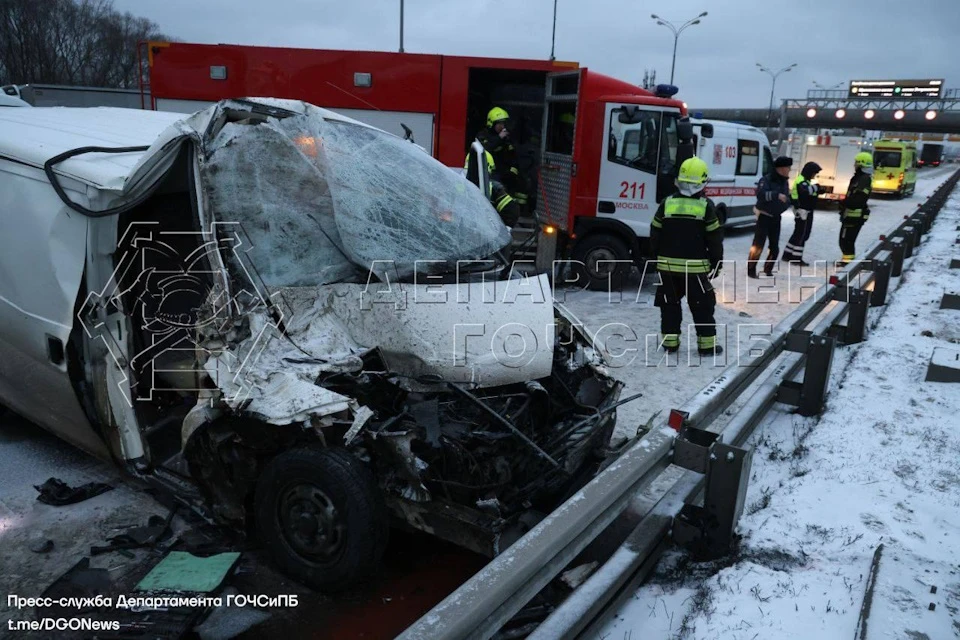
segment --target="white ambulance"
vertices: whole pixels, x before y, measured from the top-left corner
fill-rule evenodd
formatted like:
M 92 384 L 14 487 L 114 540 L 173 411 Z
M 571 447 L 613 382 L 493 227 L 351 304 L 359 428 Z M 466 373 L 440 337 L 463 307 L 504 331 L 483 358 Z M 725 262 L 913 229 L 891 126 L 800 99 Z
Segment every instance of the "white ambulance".
M 755 219 L 753 211 L 757 183 L 764 174 L 772 170 L 773 159 L 768 138 L 761 130 L 749 125 L 734 122 L 700 119 L 690 119 L 694 126 L 697 155 L 708 165 L 710 178 L 705 192 L 726 215 L 725 226 L 732 226 L 754 223 Z

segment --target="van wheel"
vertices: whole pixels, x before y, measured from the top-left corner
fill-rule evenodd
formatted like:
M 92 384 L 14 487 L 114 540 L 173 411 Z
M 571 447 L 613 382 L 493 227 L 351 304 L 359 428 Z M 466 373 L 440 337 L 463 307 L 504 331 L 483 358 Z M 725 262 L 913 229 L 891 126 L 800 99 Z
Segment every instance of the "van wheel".
M 625 242 L 616 236 L 605 233 L 595 233 L 577 242 L 572 257 L 581 264 L 574 265 L 579 275 L 587 281 L 589 288 L 597 290 L 605 290 L 611 282 L 614 289 L 619 287 L 631 268 L 631 264 L 617 264 L 609 262 L 604 265 L 604 261 L 620 260 L 625 261 L 631 261 L 630 252 Z
M 371 472 L 346 450 L 305 447 L 280 453 L 264 469 L 257 483 L 254 508 L 257 533 L 269 557 L 283 573 L 313 588 L 327 592 L 344 590 L 370 577 L 378 567 L 386 545 L 388 534 L 387 511 Z

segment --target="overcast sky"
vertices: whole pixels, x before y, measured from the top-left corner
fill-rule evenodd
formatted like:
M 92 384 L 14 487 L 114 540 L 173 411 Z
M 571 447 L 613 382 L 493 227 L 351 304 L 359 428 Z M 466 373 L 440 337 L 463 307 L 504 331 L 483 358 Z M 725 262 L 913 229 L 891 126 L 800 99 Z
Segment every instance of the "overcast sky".
M 652 12 L 679 24 L 706 10 L 709 15 L 680 35 L 674 83 L 681 88 L 679 96 L 693 107 L 764 107 L 769 101 L 771 78 L 756 68 L 758 62 L 776 71 L 795 62 L 799 66 L 777 78 L 776 98 L 804 97 L 815 81 L 828 87 L 851 79 L 946 78 L 946 87 L 960 87 L 960 58 L 956 51 L 960 29 L 960 0 L 654 0 L 558 0 L 556 56 L 639 85 L 646 69 L 656 69 L 658 82 L 669 81 L 673 34 L 650 18 Z M 185 42 L 222 43 L 336 49 L 397 50 L 400 0 L 113 0 L 117 9 L 152 18 L 164 32 Z M 553 0 L 406 0 L 405 47 L 407 52 L 526 58 L 549 58 Z

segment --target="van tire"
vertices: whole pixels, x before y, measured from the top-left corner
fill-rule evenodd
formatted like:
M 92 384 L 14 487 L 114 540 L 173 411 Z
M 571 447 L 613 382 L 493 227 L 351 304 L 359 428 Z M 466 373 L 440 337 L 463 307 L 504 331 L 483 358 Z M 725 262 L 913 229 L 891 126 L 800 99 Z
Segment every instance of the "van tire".
M 579 282 L 585 279 L 590 289 L 599 290 L 606 290 L 610 281 L 612 289 L 617 290 L 631 270 L 632 264 L 617 264 L 611 276 L 609 267 L 601 271 L 597 264 L 600 260 L 615 260 L 632 261 L 630 251 L 626 243 L 620 237 L 607 233 L 598 232 L 589 235 L 576 243 L 572 257 L 577 262 L 574 266 Z
M 254 511 L 257 534 L 268 556 L 284 574 L 308 586 L 324 592 L 342 591 L 370 578 L 378 568 L 387 543 L 389 528 L 386 508 L 371 471 L 345 449 L 325 449 L 314 445 L 283 452 L 271 460 L 260 475 L 255 492 Z

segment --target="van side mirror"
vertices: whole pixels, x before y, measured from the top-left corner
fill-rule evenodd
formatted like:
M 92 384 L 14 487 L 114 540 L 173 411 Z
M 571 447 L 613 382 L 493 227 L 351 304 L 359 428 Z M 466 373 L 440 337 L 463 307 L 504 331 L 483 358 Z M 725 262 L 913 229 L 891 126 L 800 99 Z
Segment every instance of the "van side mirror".
M 685 117 L 678 120 L 676 125 L 678 137 L 681 142 L 692 140 L 694 133 L 693 126 L 689 118 Z
M 714 129 L 712 124 L 708 123 L 704 123 L 700 125 L 700 134 L 702 138 L 708 139 L 713 138 L 714 134 Z

